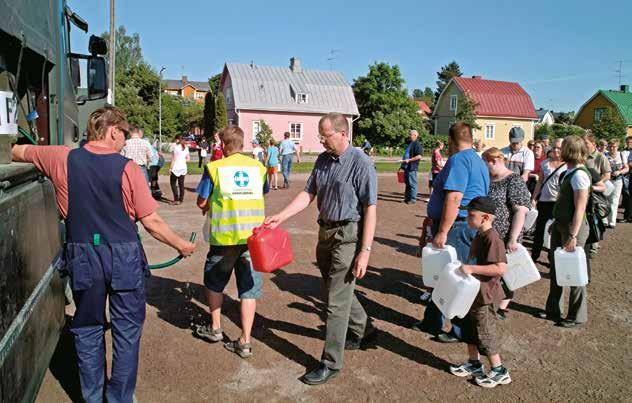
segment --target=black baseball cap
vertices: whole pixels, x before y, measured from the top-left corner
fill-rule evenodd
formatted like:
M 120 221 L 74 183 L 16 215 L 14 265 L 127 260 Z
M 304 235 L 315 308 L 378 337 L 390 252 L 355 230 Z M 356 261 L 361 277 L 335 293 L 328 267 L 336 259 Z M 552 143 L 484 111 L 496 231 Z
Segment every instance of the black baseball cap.
M 482 212 L 487 214 L 496 215 L 496 207 L 494 201 L 489 197 L 484 196 L 480 196 L 471 200 L 467 206 L 460 206 L 460 209 L 467 210 L 474 210 Z

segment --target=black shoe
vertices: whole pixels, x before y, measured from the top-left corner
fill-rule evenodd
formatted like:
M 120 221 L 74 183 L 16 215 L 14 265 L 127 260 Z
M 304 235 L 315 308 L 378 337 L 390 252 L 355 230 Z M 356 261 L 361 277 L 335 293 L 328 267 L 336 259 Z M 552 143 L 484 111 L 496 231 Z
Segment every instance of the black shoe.
M 320 363 L 317 368 L 305 374 L 302 378 L 303 382 L 308 385 L 318 385 L 326 383 L 330 379 L 335 377 L 339 375 L 340 370 L 334 370 L 327 367 L 325 363 Z
M 506 320 L 507 318 L 507 314 L 508 310 L 502 309 L 498 309 L 498 310 L 496 313 L 496 318 L 500 320 Z
M 557 324 L 556 322 L 556 326 L 566 328 L 574 328 L 582 325 L 582 323 L 579 323 L 573 320 L 565 319 L 561 321 L 560 320 Z
M 535 316 L 541 319 L 550 320 L 556 322 L 556 323 L 561 321 L 561 318 L 559 317 L 554 317 L 544 311 L 538 312 Z
M 458 338 L 448 333 L 441 332 L 438 336 L 437 334 L 436 340 L 442 343 L 455 343 L 460 341 Z
M 368 325 L 371 327 L 368 327 L 363 338 L 359 339 L 353 336 L 348 338 L 345 342 L 344 350 L 356 350 L 360 349 L 377 338 L 377 328 L 373 327 L 374 326 Z

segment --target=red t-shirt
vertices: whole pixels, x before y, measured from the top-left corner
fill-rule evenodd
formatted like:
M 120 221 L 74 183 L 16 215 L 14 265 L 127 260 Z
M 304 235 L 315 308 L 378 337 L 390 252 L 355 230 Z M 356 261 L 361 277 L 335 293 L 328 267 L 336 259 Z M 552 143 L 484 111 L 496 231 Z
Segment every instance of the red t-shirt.
M 221 159 L 224 157 L 223 152 L 223 144 L 221 143 L 214 143 L 212 147 L 211 161 L 215 161 L 216 160 Z
M 63 217 L 67 217 L 68 209 L 68 192 L 67 159 L 71 148 L 64 146 L 28 146 L 25 151 L 25 162 L 31 162 L 46 176 L 50 178 L 56 190 L 57 205 Z M 140 219 L 154 213 L 159 206 L 151 194 L 144 175 L 137 164 L 130 160 L 125 167 L 122 176 L 122 193 L 124 205 L 127 213 L 132 220 Z M 114 149 L 98 146 L 88 143 L 83 147 L 88 151 L 95 154 L 105 154 L 118 153 Z
M 541 157 L 543 158 L 535 159 L 534 162 L 534 169 L 532 173 L 535 174 L 539 174 L 541 170 L 541 163 L 547 158 L 545 157 Z

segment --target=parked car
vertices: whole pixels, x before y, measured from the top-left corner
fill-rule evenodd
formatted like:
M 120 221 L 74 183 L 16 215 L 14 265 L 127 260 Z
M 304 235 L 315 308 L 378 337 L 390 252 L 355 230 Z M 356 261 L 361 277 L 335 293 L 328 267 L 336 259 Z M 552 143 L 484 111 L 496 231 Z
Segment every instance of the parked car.
M 189 134 L 183 136 L 185 143 L 188 147 L 191 152 L 196 151 L 197 151 L 199 147 L 194 134 Z

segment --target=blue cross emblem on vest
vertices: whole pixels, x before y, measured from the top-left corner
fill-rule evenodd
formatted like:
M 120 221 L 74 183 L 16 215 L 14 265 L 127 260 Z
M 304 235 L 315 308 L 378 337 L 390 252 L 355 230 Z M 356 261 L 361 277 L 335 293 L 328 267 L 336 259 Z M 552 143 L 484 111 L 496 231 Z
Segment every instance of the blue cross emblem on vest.
M 234 176 L 234 183 L 239 187 L 245 187 L 247 186 L 249 182 L 249 178 L 248 174 L 244 171 L 237 171 Z

